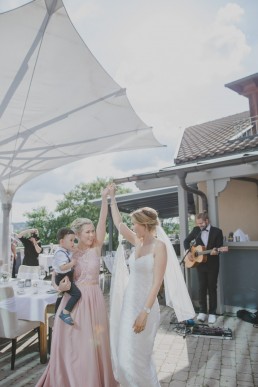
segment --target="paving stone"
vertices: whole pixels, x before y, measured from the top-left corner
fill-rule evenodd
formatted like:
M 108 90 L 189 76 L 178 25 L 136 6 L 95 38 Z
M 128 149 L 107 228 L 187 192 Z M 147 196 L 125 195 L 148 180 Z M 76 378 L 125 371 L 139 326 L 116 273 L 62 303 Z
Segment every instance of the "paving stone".
M 169 384 L 170 380 L 171 382 L 172 377 L 172 373 L 160 372 L 158 374 L 159 380 L 165 383 Z
M 220 382 L 218 380 L 207 378 L 209 379 L 205 378 L 204 381 L 203 387 L 220 387 Z
M 184 381 L 172 380 L 174 381 L 170 382 L 169 387 L 185 387 L 185 383 Z
M 227 369 L 221 369 L 221 375 L 225 377 L 237 378 L 236 377 L 237 373 L 236 369 L 229 368 Z
M 174 331 L 170 323 L 172 313 L 170 308 L 161 306 L 161 322 L 155 342 L 154 349 L 154 358 L 161 386 L 168 387 L 258 387 L 258 329 L 254 329 L 251 325 L 233 317 L 219 316 L 215 326 L 231 327 L 234 331 L 234 340 L 213 339 L 205 337 L 194 337 L 190 335 L 184 339 Z M 40 364 L 37 341 L 17 354 L 15 370 L 10 371 L 10 350 L 2 354 L 3 348 L 7 346 L 0 339 L 0 387 L 33 387 L 47 366 Z M 31 336 L 28 340 L 35 340 Z M 108 306 L 108 297 L 105 298 Z

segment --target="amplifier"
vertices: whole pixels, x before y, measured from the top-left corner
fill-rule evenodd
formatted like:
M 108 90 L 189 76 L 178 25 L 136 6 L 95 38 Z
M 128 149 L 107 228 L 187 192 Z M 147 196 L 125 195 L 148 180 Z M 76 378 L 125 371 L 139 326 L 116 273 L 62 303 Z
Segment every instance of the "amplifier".
M 192 332 L 191 332 L 193 336 L 200 337 L 200 336 L 205 337 L 223 339 L 231 339 L 233 338 L 232 331 L 230 328 L 210 327 L 208 325 L 202 324 L 197 324 L 192 327 Z

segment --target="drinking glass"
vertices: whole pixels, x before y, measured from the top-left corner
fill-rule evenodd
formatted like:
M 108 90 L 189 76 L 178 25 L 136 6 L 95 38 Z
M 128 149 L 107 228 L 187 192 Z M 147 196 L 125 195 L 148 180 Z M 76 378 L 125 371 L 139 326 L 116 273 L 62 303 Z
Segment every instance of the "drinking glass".
M 43 269 L 45 268 L 41 268 L 39 272 L 39 279 L 42 280 L 45 278 L 46 274 L 45 270 Z

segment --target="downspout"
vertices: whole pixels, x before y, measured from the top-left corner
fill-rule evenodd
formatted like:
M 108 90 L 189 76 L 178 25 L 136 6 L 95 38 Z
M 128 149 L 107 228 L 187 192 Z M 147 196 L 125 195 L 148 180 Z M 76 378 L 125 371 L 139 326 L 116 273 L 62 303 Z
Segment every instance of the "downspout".
M 177 174 L 178 177 L 180 182 L 181 187 L 186 191 L 200 196 L 202 201 L 202 211 L 204 212 L 208 212 L 208 202 L 207 197 L 204 192 L 194 188 L 187 185 L 185 180 L 187 175 L 187 173 L 182 171 L 178 171 Z

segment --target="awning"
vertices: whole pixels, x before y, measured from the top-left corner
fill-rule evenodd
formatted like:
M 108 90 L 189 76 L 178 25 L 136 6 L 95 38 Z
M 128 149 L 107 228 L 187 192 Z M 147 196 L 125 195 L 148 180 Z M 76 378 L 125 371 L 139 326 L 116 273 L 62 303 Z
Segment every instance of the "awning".
M 125 90 L 110 77 L 94 57 L 72 23 L 61 0 L 35 0 L 11 11 L 0 14 L 0 47 L 1 53 L 0 70 L 0 196 L 2 203 L 3 218 L 2 235 L 2 256 L 6 262 L 9 255 L 9 221 L 12 199 L 18 188 L 35 177 L 69 163 L 94 155 L 125 150 L 148 148 L 162 146 L 152 134 L 152 129 L 139 118 L 128 101 Z
M 125 89 L 121 88 L 106 72 L 92 54 L 74 27 L 61 0 L 35 0 L 26 5 L 0 15 L 0 46 L 1 50 L 0 73 L 0 192 L 2 197 L 11 197 L 22 184 L 43 173 L 80 159 L 94 155 L 125 150 L 155 147 L 161 146 L 152 134 L 152 129 L 143 122 L 134 111 L 127 98 Z
M 178 191 L 177 187 L 171 187 L 169 188 L 155 189 L 120 195 L 116 195 L 116 200 L 120 211 L 126 213 L 131 213 L 132 211 L 141 207 L 150 207 L 155 209 L 158 213 L 161 219 L 165 219 L 179 216 L 178 201 Z M 195 205 L 192 193 L 187 193 L 188 201 L 188 214 L 195 214 Z M 89 201 L 94 205 L 99 206 L 101 205 L 101 200 L 99 199 Z

